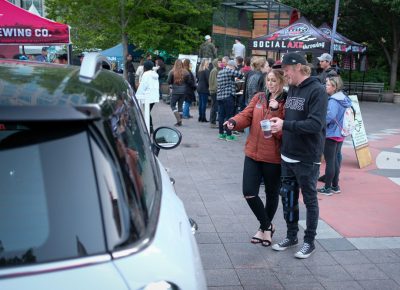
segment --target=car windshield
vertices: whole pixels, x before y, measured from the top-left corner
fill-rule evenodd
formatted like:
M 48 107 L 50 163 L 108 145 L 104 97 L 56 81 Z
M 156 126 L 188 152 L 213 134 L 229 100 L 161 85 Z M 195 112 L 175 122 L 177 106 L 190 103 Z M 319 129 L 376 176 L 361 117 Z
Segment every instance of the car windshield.
M 30 123 L 5 123 L 0 121 L 0 267 L 6 267 L 18 265 L 45 262 L 97 254 L 105 252 L 105 244 L 99 202 L 90 151 L 89 140 L 85 124 L 77 122 L 68 122 L 46 123 L 42 122 Z

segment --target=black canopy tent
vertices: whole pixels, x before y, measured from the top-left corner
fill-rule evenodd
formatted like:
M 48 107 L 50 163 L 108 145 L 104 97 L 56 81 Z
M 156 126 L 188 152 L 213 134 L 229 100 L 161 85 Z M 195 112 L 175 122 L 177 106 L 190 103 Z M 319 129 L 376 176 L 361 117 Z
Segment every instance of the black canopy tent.
M 330 48 L 330 40 L 314 26 L 304 17 L 301 17 L 300 19 L 288 26 L 270 34 L 251 39 L 251 48 L 255 50 L 265 50 L 286 52 L 291 51 L 318 53 L 328 52 Z

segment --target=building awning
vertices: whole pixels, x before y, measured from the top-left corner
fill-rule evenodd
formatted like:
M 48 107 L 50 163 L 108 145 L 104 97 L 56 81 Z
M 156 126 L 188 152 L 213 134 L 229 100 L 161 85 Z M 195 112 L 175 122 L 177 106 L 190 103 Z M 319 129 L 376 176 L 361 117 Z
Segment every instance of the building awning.
M 245 1 L 224 1 L 221 5 L 244 10 L 252 12 L 280 12 L 287 11 L 290 13 L 293 9 L 293 8 L 287 5 L 271 0 L 249 0 Z

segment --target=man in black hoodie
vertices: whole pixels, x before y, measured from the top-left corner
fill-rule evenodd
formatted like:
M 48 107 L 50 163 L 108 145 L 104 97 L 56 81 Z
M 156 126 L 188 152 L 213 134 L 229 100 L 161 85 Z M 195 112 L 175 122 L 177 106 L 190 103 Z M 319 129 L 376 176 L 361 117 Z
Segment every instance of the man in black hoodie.
M 285 106 L 285 120 L 277 118 L 271 118 L 272 124 L 272 133 L 283 131 L 281 152 L 282 162 L 282 175 L 281 192 L 284 215 L 287 225 L 287 238 L 272 246 L 275 251 L 282 251 L 298 244 L 297 234 L 298 230 L 299 210 L 298 202 L 299 196 L 299 188 L 301 189 L 307 214 L 306 221 L 306 227 L 303 246 L 294 256 L 298 258 L 308 258 L 315 250 L 314 242 L 318 223 L 319 211 L 316 186 L 319 173 L 320 161 L 324 148 L 327 106 L 328 98 L 325 89 L 318 79 L 310 76 L 311 70 L 304 57 L 297 53 L 288 53 L 283 57 L 282 65 L 289 87 L 288 95 Z

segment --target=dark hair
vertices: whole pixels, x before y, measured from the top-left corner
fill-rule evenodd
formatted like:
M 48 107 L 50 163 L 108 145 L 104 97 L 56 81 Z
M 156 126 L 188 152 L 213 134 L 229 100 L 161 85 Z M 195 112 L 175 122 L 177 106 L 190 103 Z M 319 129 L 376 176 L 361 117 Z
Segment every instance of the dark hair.
M 251 64 L 251 58 L 249 57 L 245 57 L 244 62 L 244 63 L 246 66 L 250 66 Z
M 239 64 L 242 64 L 243 62 L 243 57 L 239 56 L 237 56 L 236 59 Z
M 275 61 L 271 58 L 267 58 L 267 61 L 269 65 L 269 67 L 272 67 Z

